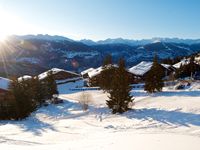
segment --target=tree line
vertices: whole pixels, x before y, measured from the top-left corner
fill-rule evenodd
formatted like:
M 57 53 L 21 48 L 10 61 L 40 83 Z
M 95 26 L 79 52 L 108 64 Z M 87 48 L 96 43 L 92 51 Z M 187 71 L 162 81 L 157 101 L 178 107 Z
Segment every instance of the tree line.
M 117 67 L 113 66 L 112 59 L 111 55 L 108 55 L 105 59 L 102 65 L 102 70 L 98 78 L 95 77 L 90 79 L 90 85 L 94 86 L 98 86 L 105 92 L 109 93 L 108 99 L 107 102 L 108 107 L 112 110 L 113 113 L 122 113 L 130 109 L 129 105 L 133 102 L 133 95 L 131 95 L 131 85 L 130 87 L 131 82 L 125 66 L 125 61 L 124 59 L 120 59 Z M 164 86 L 164 83 L 163 78 L 165 75 L 165 73 L 161 64 L 159 64 L 158 60 L 157 55 L 155 55 L 153 61 L 152 67 L 151 68 L 148 72 L 145 77 L 145 83 L 144 90 L 148 92 L 149 93 L 160 92 Z M 189 63 L 183 66 L 182 66 L 174 72 L 172 72 L 172 74 L 175 78 L 179 78 L 188 76 L 193 75 L 197 72 L 200 71 L 200 66 L 195 63 L 194 57 L 195 56 L 191 57 Z M 179 60 L 180 61 L 178 57 L 174 62 Z
M 132 108 L 133 100 L 133 96 L 131 92 L 132 89 L 131 84 L 131 80 L 128 71 L 126 70 L 125 61 L 124 59 L 120 59 L 117 66 L 112 64 L 112 59 L 111 55 L 108 55 L 104 60 L 102 66 L 102 70 L 98 77 L 90 78 L 90 85 L 95 86 L 99 86 L 103 91 L 108 93 L 109 94 L 108 99 L 106 102 L 107 106 L 112 110 L 112 113 L 122 113 L 127 111 Z M 147 75 L 145 82 L 145 90 L 149 92 L 150 93 L 158 91 L 161 91 L 164 84 L 162 78 L 164 73 L 159 63 L 158 62 L 157 56 L 155 56 L 152 67 L 151 68 Z

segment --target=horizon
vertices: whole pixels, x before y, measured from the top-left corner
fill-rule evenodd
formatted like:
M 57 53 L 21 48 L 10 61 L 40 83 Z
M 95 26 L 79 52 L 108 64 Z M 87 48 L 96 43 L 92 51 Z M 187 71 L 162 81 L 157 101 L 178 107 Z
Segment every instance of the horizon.
M 110 39 L 111 40 L 121 39 L 125 40 L 138 41 L 147 40 L 151 40 L 156 39 L 154 40 L 161 39 L 172 39 L 187 40 L 200 40 L 200 38 L 188 38 L 172 37 L 158 37 L 144 38 L 138 39 L 118 37 L 111 38 L 109 37 L 102 39 L 97 40 L 82 38 L 78 39 L 74 39 L 64 35 L 53 34 L 49 34 L 48 33 L 44 34 L 30 34 L 16 35 L 18 34 L 9 35 L 6 37 L 18 36 L 22 36 L 20 37 L 27 36 L 49 36 L 53 37 L 55 36 L 67 38 L 74 41 L 89 40 L 94 41 L 92 42 L 96 42 L 108 40 Z
M 37 0 L 32 1 L 20 0 L 10 1 L 4 0 L 0 0 L 0 18 L 2 23 L 0 25 L 0 36 L 3 38 L 8 35 L 17 34 L 15 35 L 39 34 L 60 35 L 74 40 L 89 39 L 95 41 L 106 39 L 114 39 L 119 37 L 125 39 L 137 40 L 146 39 L 151 39 L 155 37 L 160 37 L 188 39 L 200 39 L 200 32 L 198 28 L 200 25 L 200 20 L 197 18 L 200 14 L 199 7 L 200 1 L 196 0 L 191 1 L 173 0 L 164 1 L 162 0 L 124 0 L 126 1 L 106 0 L 61 0 L 57 1 L 53 0 L 45 0 L 41 1 Z

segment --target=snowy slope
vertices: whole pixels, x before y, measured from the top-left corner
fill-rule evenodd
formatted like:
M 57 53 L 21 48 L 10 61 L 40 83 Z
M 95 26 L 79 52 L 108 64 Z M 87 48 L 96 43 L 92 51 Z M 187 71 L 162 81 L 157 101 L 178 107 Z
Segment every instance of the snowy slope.
M 52 105 L 40 109 L 30 117 L 28 119 L 21 121 L 0 121 L 0 148 L 8 150 L 12 149 L 19 150 L 25 150 L 29 149 L 34 150 L 51 150 L 55 149 L 64 150 L 68 149 L 75 150 L 108 150 L 112 149 L 119 150 L 123 149 L 130 150 L 136 149 L 147 150 L 167 150 L 171 149 L 180 150 L 198 150 L 200 146 L 200 102 L 199 100 L 200 90 L 196 88 L 198 83 L 190 90 L 184 90 L 176 91 L 165 89 L 163 93 L 158 93 L 149 95 L 142 90 L 133 90 L 132 93 L 135 97 L 134 109 L 121 115 L 115 115 L 111 114 L 110 110 L 106 107 L 105 102 L 107 98 L 107 94 L 100 91 L 85 91 L 91 94 L 92 100 L 89 104 L 90 106 L 88 111 L 82 111 L 81 107 L 77 100 L 79 99 L 82 91 L 71 91 L 70 88 L 82 86 L 82 82 L 78 80 L 78 82 L 61 85 L 58 88 L 61 94 L 59 97 L 65 99 L 64 104 Z

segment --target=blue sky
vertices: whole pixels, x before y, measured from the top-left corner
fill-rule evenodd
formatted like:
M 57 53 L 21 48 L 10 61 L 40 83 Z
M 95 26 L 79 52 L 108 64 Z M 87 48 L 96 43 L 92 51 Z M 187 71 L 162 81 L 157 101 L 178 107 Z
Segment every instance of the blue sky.
M 0 0 L 0 12 L 5 12 L 16 16 L 33 27 L 29 30 L 22 32 L 24 34 L 49 34 L 56 35 L 54 34 L 63 35 L 75 39 L 81 39 L 85 38 L 95 40 L 110 38 L 116 38 L 120 37 L 130 39 L 139 39 L 157 37 L 168 37 L 191 38 L 200 38 L 200 0 Z M 17 33 L 17 28 L 15 34 Z

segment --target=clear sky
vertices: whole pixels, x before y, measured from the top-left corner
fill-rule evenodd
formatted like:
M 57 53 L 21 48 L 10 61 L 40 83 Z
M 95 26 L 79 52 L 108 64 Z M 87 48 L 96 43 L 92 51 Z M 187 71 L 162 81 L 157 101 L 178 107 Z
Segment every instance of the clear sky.
M 200 38 L 200 0 L 0 0 L 0 25 L 1 29 L 0 32 L 6 32 L 9 34 L 40 34 L 63 35 L 75 39 L 81 39 L 85 38 L 95 40 L 110 38 L 116 38 L 120 37 L 130 39 L 138 39 L 156 37 L 168 37 L 191 38 Z M 6 19 L 6 23 L 2 24 Z

